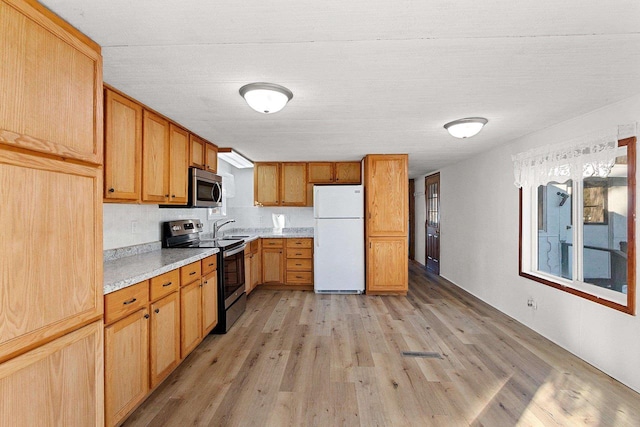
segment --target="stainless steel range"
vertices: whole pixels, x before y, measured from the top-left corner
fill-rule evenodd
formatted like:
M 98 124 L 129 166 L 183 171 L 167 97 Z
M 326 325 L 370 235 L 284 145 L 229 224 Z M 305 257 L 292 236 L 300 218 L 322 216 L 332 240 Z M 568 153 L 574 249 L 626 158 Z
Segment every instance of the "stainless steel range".
M 245 245 L 244 240 L 219 238 L 211 239 L 200 239 L 200 233 L 203 227 L 201 221 L 197 219 L 163 222 L 162 241 L 164 248 L 191 248 L 195 247 L 210 248 L 219 248 L 218 259 L 218 324 L 212 333 L 226 333 L 229 329 L 246 309 L 244 254 Z

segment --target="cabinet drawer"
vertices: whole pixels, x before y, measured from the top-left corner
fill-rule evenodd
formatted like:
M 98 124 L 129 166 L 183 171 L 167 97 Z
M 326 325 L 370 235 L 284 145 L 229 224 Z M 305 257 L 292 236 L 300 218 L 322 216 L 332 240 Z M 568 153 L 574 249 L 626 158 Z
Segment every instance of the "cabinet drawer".
M 311 259 L 312 257 L 312 250 L 310 249 L 305 248 L 301 249 L 291 248 L 287 248 L 287 257 L 288 259 L 292 258 Z
M 313 284 L 313 273 L 308 271 L 304 272 L 305 271 L 288 271 L 286 275 L 286 282 L 292 284 Z
M 180 270 L 176 269 L 158 276 L 154 277 L 150 280 L 150 296 L 152 301 L 162 297 L 178 289 L 180 285 Z
M 213 255 L 202 259 L 201 271 L 202 269 L 202 275 L 205 275 L 214 271 L 217 269 L 217 255 Z
M 275 238 L 267 238 L 263 239 L 263 247 L 268 248 L 282 248 L 283 246 L 283 239 Z
M 312 259 L 287 259 L 286 263 L 286 267 L 287 271 L 312 271 Z
M 198 261 L 187 265 L 180 268 L 180 281 L 182 287 L 193 282 L 201 278 L 202 272 L 201 267 L 201 263 L 202 262 Z
M 250 252 L 255 254 L 256 253 L 258 252 L 259 248 L 259 240 L 255 240 L 251 242 L 250 243 Z
M 314 245 L 311 238 L 298 238 L 296 239 L 290 238 L 285 240 L 287 240 L 287 248 L 310 248 Z
M 104 296 L 104 304 L 105 324 L 110 323 L 138 310 L 149 302 L 149 281 L 146 280 L 139 283 L 117 291 Z

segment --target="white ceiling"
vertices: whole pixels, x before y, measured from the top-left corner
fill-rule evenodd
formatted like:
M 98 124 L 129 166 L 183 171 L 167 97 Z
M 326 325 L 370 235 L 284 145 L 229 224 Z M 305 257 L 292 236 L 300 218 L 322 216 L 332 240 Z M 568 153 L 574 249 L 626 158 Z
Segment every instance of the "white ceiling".
M 640 1 L 550 0 L 458 0 L 428 0 L 224 1 L 42 0 L 44 4 L 103 46 L 105 81 L 220 146 L 231 146 L 255 161 L 334 160 L 356 160 L 368 153 L 408 153 L 412 178 L 564 120 L 640 93 Z M 245 83 L 262 81 L 280 84 L 292 90 L 294 97 L 283 111 L 267 116 L 252 111 L 237 92 Z M 485 116 L 490 122 L 478 136 L 465 140 L 452 139 L 442 127 L 447 121 L 470 116 Z

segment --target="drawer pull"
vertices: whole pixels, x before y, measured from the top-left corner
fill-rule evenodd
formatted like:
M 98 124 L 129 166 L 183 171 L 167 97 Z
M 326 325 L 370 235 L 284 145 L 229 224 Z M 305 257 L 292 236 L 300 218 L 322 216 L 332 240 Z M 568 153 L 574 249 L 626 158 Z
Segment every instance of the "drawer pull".
M 157 308 L 153 311 L 156 313 L 159 313 L 160 309 L 159 311 L 159 308 Z
M 303 255 L 301 253 L 296 253 L 295 255 L 299 256 Z
M 207 265 L 210 267 L 215 265 L 213 264 L 215 263 L 211 263 Z
M 145 314 L 144 317 L 145 319 L 149 319 L 150 315 L 149 317 L 149 314 Z
M 302 276 L 294 276 L 297 277 L 295 278 L 302 279 Z
M 299 242 L 294 243 L 297 245 L 301 245 L 303 243 Z
M 298 266 L 302 266 L 302 264 L 298 263 L 294 265 Z
M 190 272 L 189 275 L 192 276 L 190 275 L 195 275 L 196 273 L 196 271 L 192 271 L 194 272 Z
M 124 300 L 123 305 L 127 305 L 132 303 L 136 301 L 138 299 L 134 298 L 130 299 L 132 300 L 125 301 Z
M 171 280 L 170 282 L 163 284 L 162 287 L 166 287 L 172 285 L 172 284 Z

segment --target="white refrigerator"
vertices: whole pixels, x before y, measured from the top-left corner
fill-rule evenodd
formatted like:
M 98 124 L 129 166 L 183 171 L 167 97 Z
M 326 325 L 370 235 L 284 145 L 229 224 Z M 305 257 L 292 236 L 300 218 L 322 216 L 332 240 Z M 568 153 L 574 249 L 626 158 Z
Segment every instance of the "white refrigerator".
M 314 289 L 316 293 L 332 293 L 359 294 L 364 292 L 365 285 L 364 222 L 364 188 L 360 185 L 339 185 L 334 186 L 314 186 L 314 217 L 315 221 L 314 232 Z

